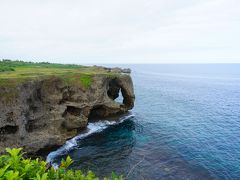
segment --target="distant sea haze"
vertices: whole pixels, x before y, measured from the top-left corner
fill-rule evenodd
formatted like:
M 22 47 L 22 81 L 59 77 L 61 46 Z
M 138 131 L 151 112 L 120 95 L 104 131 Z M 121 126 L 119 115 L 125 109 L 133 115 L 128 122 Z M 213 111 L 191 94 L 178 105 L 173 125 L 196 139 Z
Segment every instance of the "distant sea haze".
M 52 162 L 58 164 L 62 158 L 69 154 L 75 161 L 73 168 L 80 168 L 86 170 L 91 169 L 98 175 L 110 175 L 113 170 L 118 174 L 122 174 L 129 179 L 240 179 L 240 64 L 201 64 L 197 65 L 107 65 L 112 66 L 131 67 L 136 97 L 136 104 L 130 115 L 120 123 L 108 125 L 90 134 L 84 138 L 80 138 L 72 148 L 67 149 L 64 153 L 56 152 L 51 158 Z

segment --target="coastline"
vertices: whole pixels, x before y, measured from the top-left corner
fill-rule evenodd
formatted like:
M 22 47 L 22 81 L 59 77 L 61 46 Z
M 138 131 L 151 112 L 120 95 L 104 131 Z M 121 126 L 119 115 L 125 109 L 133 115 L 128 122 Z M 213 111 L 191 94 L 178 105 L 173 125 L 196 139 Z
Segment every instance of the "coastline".
M 5 66 L 6 71 L 0 73 L 0 101 L 0 120 L 1 124 L 0 129 L 0 152 L 4 151 L 6 147 L 22 147 L 29 155 L 36 156 L 46 153 L 64 144 L 69 139 L 74 137 L 87 127 L 89 119 L 101 119 L 113 116 L 118 116 L 133 108 L 135 98 L 133 85 L 129 69 L 112 68 L 108 68 L 96 66 L 90 67 L 85 67 L 77 65 L 67 65 L 43 63 L 29 63 L 18 61 L 0 61 L 3 71 Z M 121 92 L 123 99 L 121 103 L 115 101 L 119 96 Z

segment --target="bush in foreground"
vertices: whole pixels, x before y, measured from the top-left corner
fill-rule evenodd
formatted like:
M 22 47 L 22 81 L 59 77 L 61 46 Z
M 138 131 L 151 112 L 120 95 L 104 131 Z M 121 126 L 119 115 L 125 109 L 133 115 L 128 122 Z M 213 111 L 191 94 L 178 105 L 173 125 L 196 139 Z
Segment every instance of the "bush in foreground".
M 23 180 L 27 179 L 40 180 L 92 180 L 99 180 L 91 170 L 87 174 L 83 174 L 82 171 L 78 170 L 74 171 L 68 168 L 73 162 L 71 158 L 69 156 L 65 159 L 67 160 L 62 160 L 60 167 L 57 169 L 52 168 L 54 167 L 48 167 L 48 162 L 37 159 L 31 160 L 33 159 L 24 158 L 23 156 L 22 149 L 20 148 L 16 149 L 16 148 L 11 149 L 7 148 L 6 150 L 7 154 L 5 155 L 0 156 L 0 179 L 3 180 L 19 180 L 23 179 Z M 122 180 L 122 177 L 118 177 L 113 173 L 112 172 L 112 177 L 109 179 L 114 180 Z M 108 178 L 104 178 L 104 180 L 108 180 Z

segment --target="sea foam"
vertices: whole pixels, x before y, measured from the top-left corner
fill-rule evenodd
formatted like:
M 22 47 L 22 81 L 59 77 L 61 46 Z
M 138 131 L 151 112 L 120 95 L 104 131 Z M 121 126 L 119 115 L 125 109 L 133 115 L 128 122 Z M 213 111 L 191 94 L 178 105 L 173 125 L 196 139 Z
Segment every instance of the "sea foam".
M 51 152 L 47 157 L 47 162 L 51 163 L 54 168 L 58 168 L 58 164 L 54 163 L 53 162 L 56 156 L 69 154 L 68 153 L 69 151 L 77 147 L 77 143 L 78 141 L 87 137 L 95 133 L 98 133 L 104 130 L 110 126 L 116 125 L 121 123 L 125 121 L 134 117 L 134 116 L 131 112 L 126 115 L 121 117 L 117 120 L 110 120 L 112 121 L 106 120 L 100 120 L 96 122 L 92 122 L 88 123 L 86 130 L 77 136 L 67 141 L 66 142 L 64 145 L 55 151 Z

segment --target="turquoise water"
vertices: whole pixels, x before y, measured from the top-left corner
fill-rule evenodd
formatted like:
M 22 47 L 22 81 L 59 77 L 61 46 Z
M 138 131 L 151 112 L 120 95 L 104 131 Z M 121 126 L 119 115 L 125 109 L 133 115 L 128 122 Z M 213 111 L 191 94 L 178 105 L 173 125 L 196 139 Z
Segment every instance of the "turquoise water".
M 106 122 L 98 124 L 89 124 L 91 132 L 74 139 L 74 141 L 70 141 L 58 151 L 50 154 L 49 158 L 52 162 L 57 163 L 68 154 L 76 161 L 71 168 L 88 170 L 89 169 L 95 171 L 97 175 L 108 175 L 113 171 L 119 174 L 122 174 L 129 179 L 240 179 L 240 65 L 225 65 L 120 65 L 129 67 L 133 70 L 132 75 L 134 83 L 136 96 L 136 104 L 131 114 L 121 118 L 121 123 L 113 124 Z

